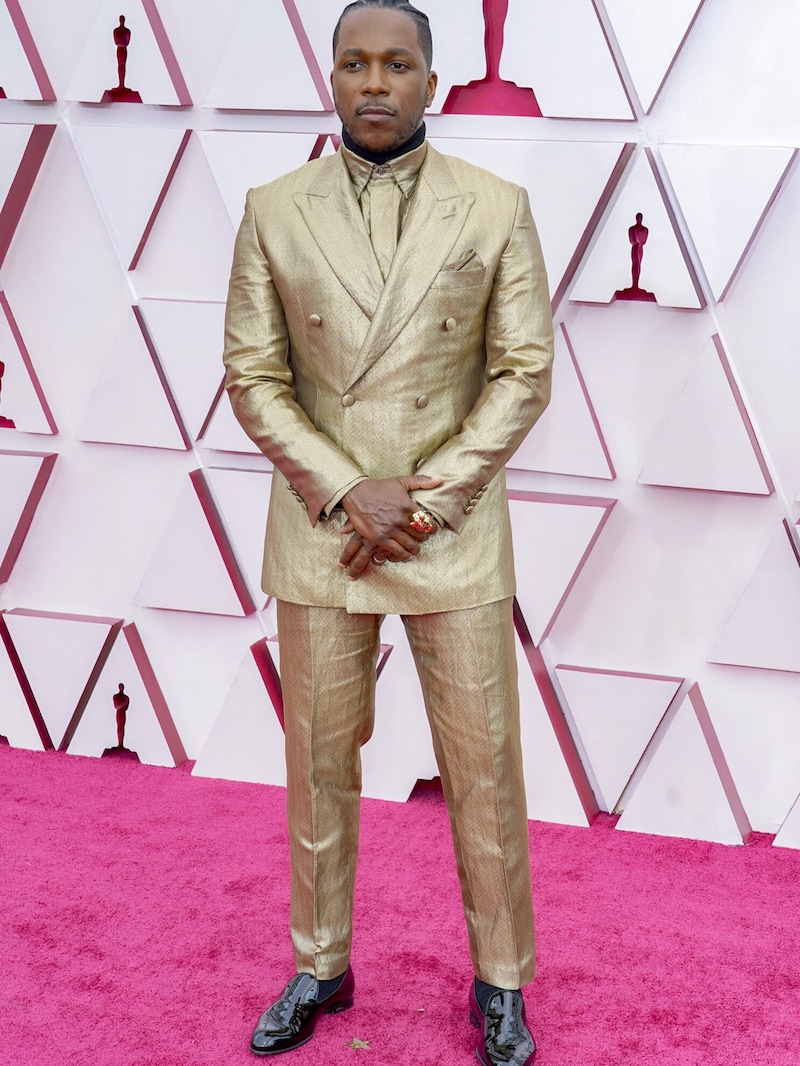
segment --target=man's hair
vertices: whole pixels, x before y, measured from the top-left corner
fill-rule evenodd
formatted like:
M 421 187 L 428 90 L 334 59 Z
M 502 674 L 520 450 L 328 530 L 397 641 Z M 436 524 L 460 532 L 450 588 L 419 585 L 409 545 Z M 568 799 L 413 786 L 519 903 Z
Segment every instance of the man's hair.
M 432 38 L 428 16 L 414 6 L 407 0 L 353 0 L 342 11 L 333 33 L 333 53 L 335 58 L 342 21 L 352 11 L 367 8 L 380 8 L 394 10 L 406 14 L 414 20 L 416 24 L 419 45 L 423 53 L 428 71 L 432 68 L 433 50 Z

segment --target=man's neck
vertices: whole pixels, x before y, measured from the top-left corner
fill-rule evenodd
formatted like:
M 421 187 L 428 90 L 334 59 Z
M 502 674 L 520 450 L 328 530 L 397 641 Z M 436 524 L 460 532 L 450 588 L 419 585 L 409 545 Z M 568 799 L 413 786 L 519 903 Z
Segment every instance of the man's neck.
M 402 156 L 422 145 L 425 139 L 426 133 L 425 123 L 423 122 L 414 134 L 405 142 L 401 145 L 382 153 L 372 151 L 356 142 L 344 128 L 342 132 L 342 140 L 347 149 L 368 162 L 378 165 L 382 165 Z

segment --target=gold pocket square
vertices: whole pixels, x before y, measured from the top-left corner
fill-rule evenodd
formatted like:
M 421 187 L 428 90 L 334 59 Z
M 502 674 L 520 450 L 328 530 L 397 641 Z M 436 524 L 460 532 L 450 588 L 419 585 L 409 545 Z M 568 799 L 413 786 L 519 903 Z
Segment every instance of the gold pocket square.
M 470 248 L 461 254 L 459 258 L 445 265 L 444 270 L 458 271 L 466 268 L 475 269 L 483 268 L 483 264 L 474 249 Z

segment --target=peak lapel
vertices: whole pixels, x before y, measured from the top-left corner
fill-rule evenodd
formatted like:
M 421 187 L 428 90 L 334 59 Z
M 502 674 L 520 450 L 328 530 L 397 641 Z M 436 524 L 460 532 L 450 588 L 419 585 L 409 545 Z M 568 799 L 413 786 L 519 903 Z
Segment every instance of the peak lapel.
M 462 230 L 475 197 L 463 192 L 456 183 L 444 158 L 428 144 L 428 151 L 420 174 L 410 210 L 364 344 L 354 363 L 349 385 L 353 385 L 388 348 L 413 316 L 437 274 L 443 267 Z
M 294 199 L 312 236 L 339 280 L 370 321 L 375 313 L 384 285 L 344 161 L 338 153 L 329 159 L 307 191 L 295 194 Z

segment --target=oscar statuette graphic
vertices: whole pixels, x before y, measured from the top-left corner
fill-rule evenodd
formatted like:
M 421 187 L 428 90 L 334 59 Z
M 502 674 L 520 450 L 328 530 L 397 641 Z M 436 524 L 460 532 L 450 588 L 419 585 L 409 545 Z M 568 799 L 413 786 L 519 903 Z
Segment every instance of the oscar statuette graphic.
M 127 712 L 130 705 L 130 699 L 124 690 L 124 683 L 119 683 L 117 692 L 113 694 L 113 704 L 115 713 L 117 740 L 117 745 L 104 750 L 103 756 L 119 756 L 138 760 L 138 754 L 125 747 L 124 737 L 127 719 Z
M 0 428 L 16 429 L 15 424 L 13 420 L 0 414 Z M 5 373 L 5 363 L 0 360 L 0 403 L 2 403 L 2 380 Z
M 117 102 L 142 103 L 139 93 L 125 86 L 125 80 L 129 45 L 131 40 L 131 31 L 125 24 L 125 16 L 120 14 L 118 26 L 114 28 L 113 37 L 116 48 L 116 52 L 118 76 L 118 85 L 105 91 L 101 100 L 102 103 Z
M 485 25 L 485 46 L 487 73 L 483 79 L 473 81 L 465 86 L 452 86 L 443 109 L 443 113 L 538 117 L 542 114 L 532 89 L 520 87 L 514 83 L 501 79 L 499 69 L 504 40 L 504 28 L 508 12 L 508 0 L 483 0 L 483 10 Z
M 644 246 L 648 238 L 649 230 L 643 223 L 643 216 L 641 212 L 635 215 L 636 220 L 634 225 L 629 228 L 628 236 L 631 247 L 631 257 L 632 283 L 630 287 L 616 291 L 614 297 L 618 300 L 649 302 L 656 302 L 655 294 L 639 287 L 639 282 L 644 251 Z

